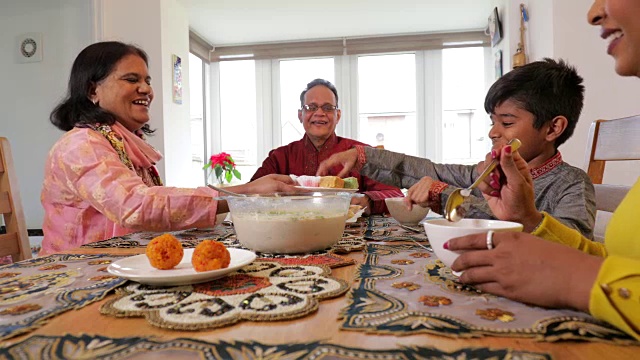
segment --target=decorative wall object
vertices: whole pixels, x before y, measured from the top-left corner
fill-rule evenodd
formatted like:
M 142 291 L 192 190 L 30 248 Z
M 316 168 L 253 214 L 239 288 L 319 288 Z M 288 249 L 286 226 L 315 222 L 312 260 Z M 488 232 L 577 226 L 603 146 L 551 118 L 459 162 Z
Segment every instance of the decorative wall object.
M 20 35 L 16 38 L 17 60 L 20 63 L 27 63 L 38 62 L 42 61 L 43 48 L 42 45 L 42 33 L 26 33 Z
M 517 47 L 515 54 L 513 55 L 513 59 L 512 64 L 513 68 L 519 67 L 527 64 L 528 60 L 525 43 L 525 32 L 526 30 L 525 23 L 528 22 L 528 13 L 524 5 L 525 4 L 520 4 L 520 40 Z
M 172 55 L 172 65 L 173 69 L 172 84 L 173 84 L 172 91 L 172 98 L 174 103 L 178 104 L 182 104 L 182 69 L 181 58 L 176 55 Z
M 500 20 L 497 7 L 495 7 L 488 19 L 489 23 L 488 26 L 489 30 L 489 34 L 491 38 L 491 42 L 492 46 L 495 46 L 502 40 L 503 36 L 501 21 Z

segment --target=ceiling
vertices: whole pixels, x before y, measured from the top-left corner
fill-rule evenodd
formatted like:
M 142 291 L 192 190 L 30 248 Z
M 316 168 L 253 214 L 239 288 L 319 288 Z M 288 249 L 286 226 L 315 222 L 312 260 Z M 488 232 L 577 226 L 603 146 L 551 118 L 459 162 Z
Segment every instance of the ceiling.
M 326 0 L 322 1 L 262 0 L 179 0 L 187 9 L 190 29 L 215 46 L 264 43 L 299 40 L 399 34 L 485 29 L 494 1 L 490 0 Z

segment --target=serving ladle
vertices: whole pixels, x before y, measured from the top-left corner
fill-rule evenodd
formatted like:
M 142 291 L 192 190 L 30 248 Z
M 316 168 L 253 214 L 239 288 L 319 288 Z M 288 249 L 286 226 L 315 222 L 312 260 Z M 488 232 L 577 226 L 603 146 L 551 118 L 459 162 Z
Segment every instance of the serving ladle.
M 464 202 L 469 196 L 472 190 L 476 188 L 495 168 L 498 164 L 498 160 L 494 159 L 472 184 L 466 188 L 457 188 L 450 194 L 445 205 L 444 216 L 448 221 L 455 222 L 460 221 L 466 214 L 467 210 L 462 206 Z M 507 145 L 511 145 L 513 151 L 517 150 L 521 145 L 520 140 L 514 138 L 507 143 Z

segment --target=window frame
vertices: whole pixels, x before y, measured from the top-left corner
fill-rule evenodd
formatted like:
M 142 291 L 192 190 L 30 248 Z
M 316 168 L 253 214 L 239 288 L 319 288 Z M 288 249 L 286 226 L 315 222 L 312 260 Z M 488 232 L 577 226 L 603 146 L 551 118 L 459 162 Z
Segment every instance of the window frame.
M 405 51 L 384 53 L 284 58 L 255 60 L 256 94 L 257 147 L 255 163 L 258 168 L 272 149 L 285 145 L 280 143 L 281 139 L 280 119 L 283 109 L 280 109 L 280 74 L 279 63 L 283 60 L 294 60 L 332 57 L 334 60 L 335 84 L 340 94 L 340 107 L 342 111 L 342 118 L 336 129 L 336 135 L 355 139 L 359 133 L 358 88 L 358 56 L 415 53 L 416 75 L 416 130 L 417 156 L 429 158 L 437 162 L 442 160 L 442 49 L 431 50 Z M 221 145 L 220 82 L 220 69 L 219 62 L 210 62 L 209 67 L 210 90 L 209 113 L 210 124 L 207 142 L 209 153 L 216 153 L 223 151 Z M 491 53 L 490 48 L 485 47 L 486 81 L 486 88 L 492 83 Z

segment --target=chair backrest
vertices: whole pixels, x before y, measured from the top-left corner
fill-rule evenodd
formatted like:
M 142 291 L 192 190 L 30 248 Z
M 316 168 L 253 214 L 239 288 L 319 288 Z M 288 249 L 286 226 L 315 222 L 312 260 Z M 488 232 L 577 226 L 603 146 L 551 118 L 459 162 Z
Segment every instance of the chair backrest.
M 31 258 L 31 251 L 22 204 L 19 191 L 10 145 L 6 138 L 0 136 L 0 215 L 3 218 L 6 230 L 6 234 L 0 234 L 0 257 L 11 255 L 13 262 L 25 259 Z
M 602 184 L 606 161 L 617 161 L 640 160 L 640 115 L 630 117 L 611 120 L 597 120 L 592 123 L 590 129 L 585 162 L 588 174 L 594 184 L 596 193 L 596 207 L 598 211 L 596 218 L 596 225 L 594 231 L 594 237 L 596 241 L 603 241 L 605 228 L 613 212 L 629 190 L 629 186 Z

